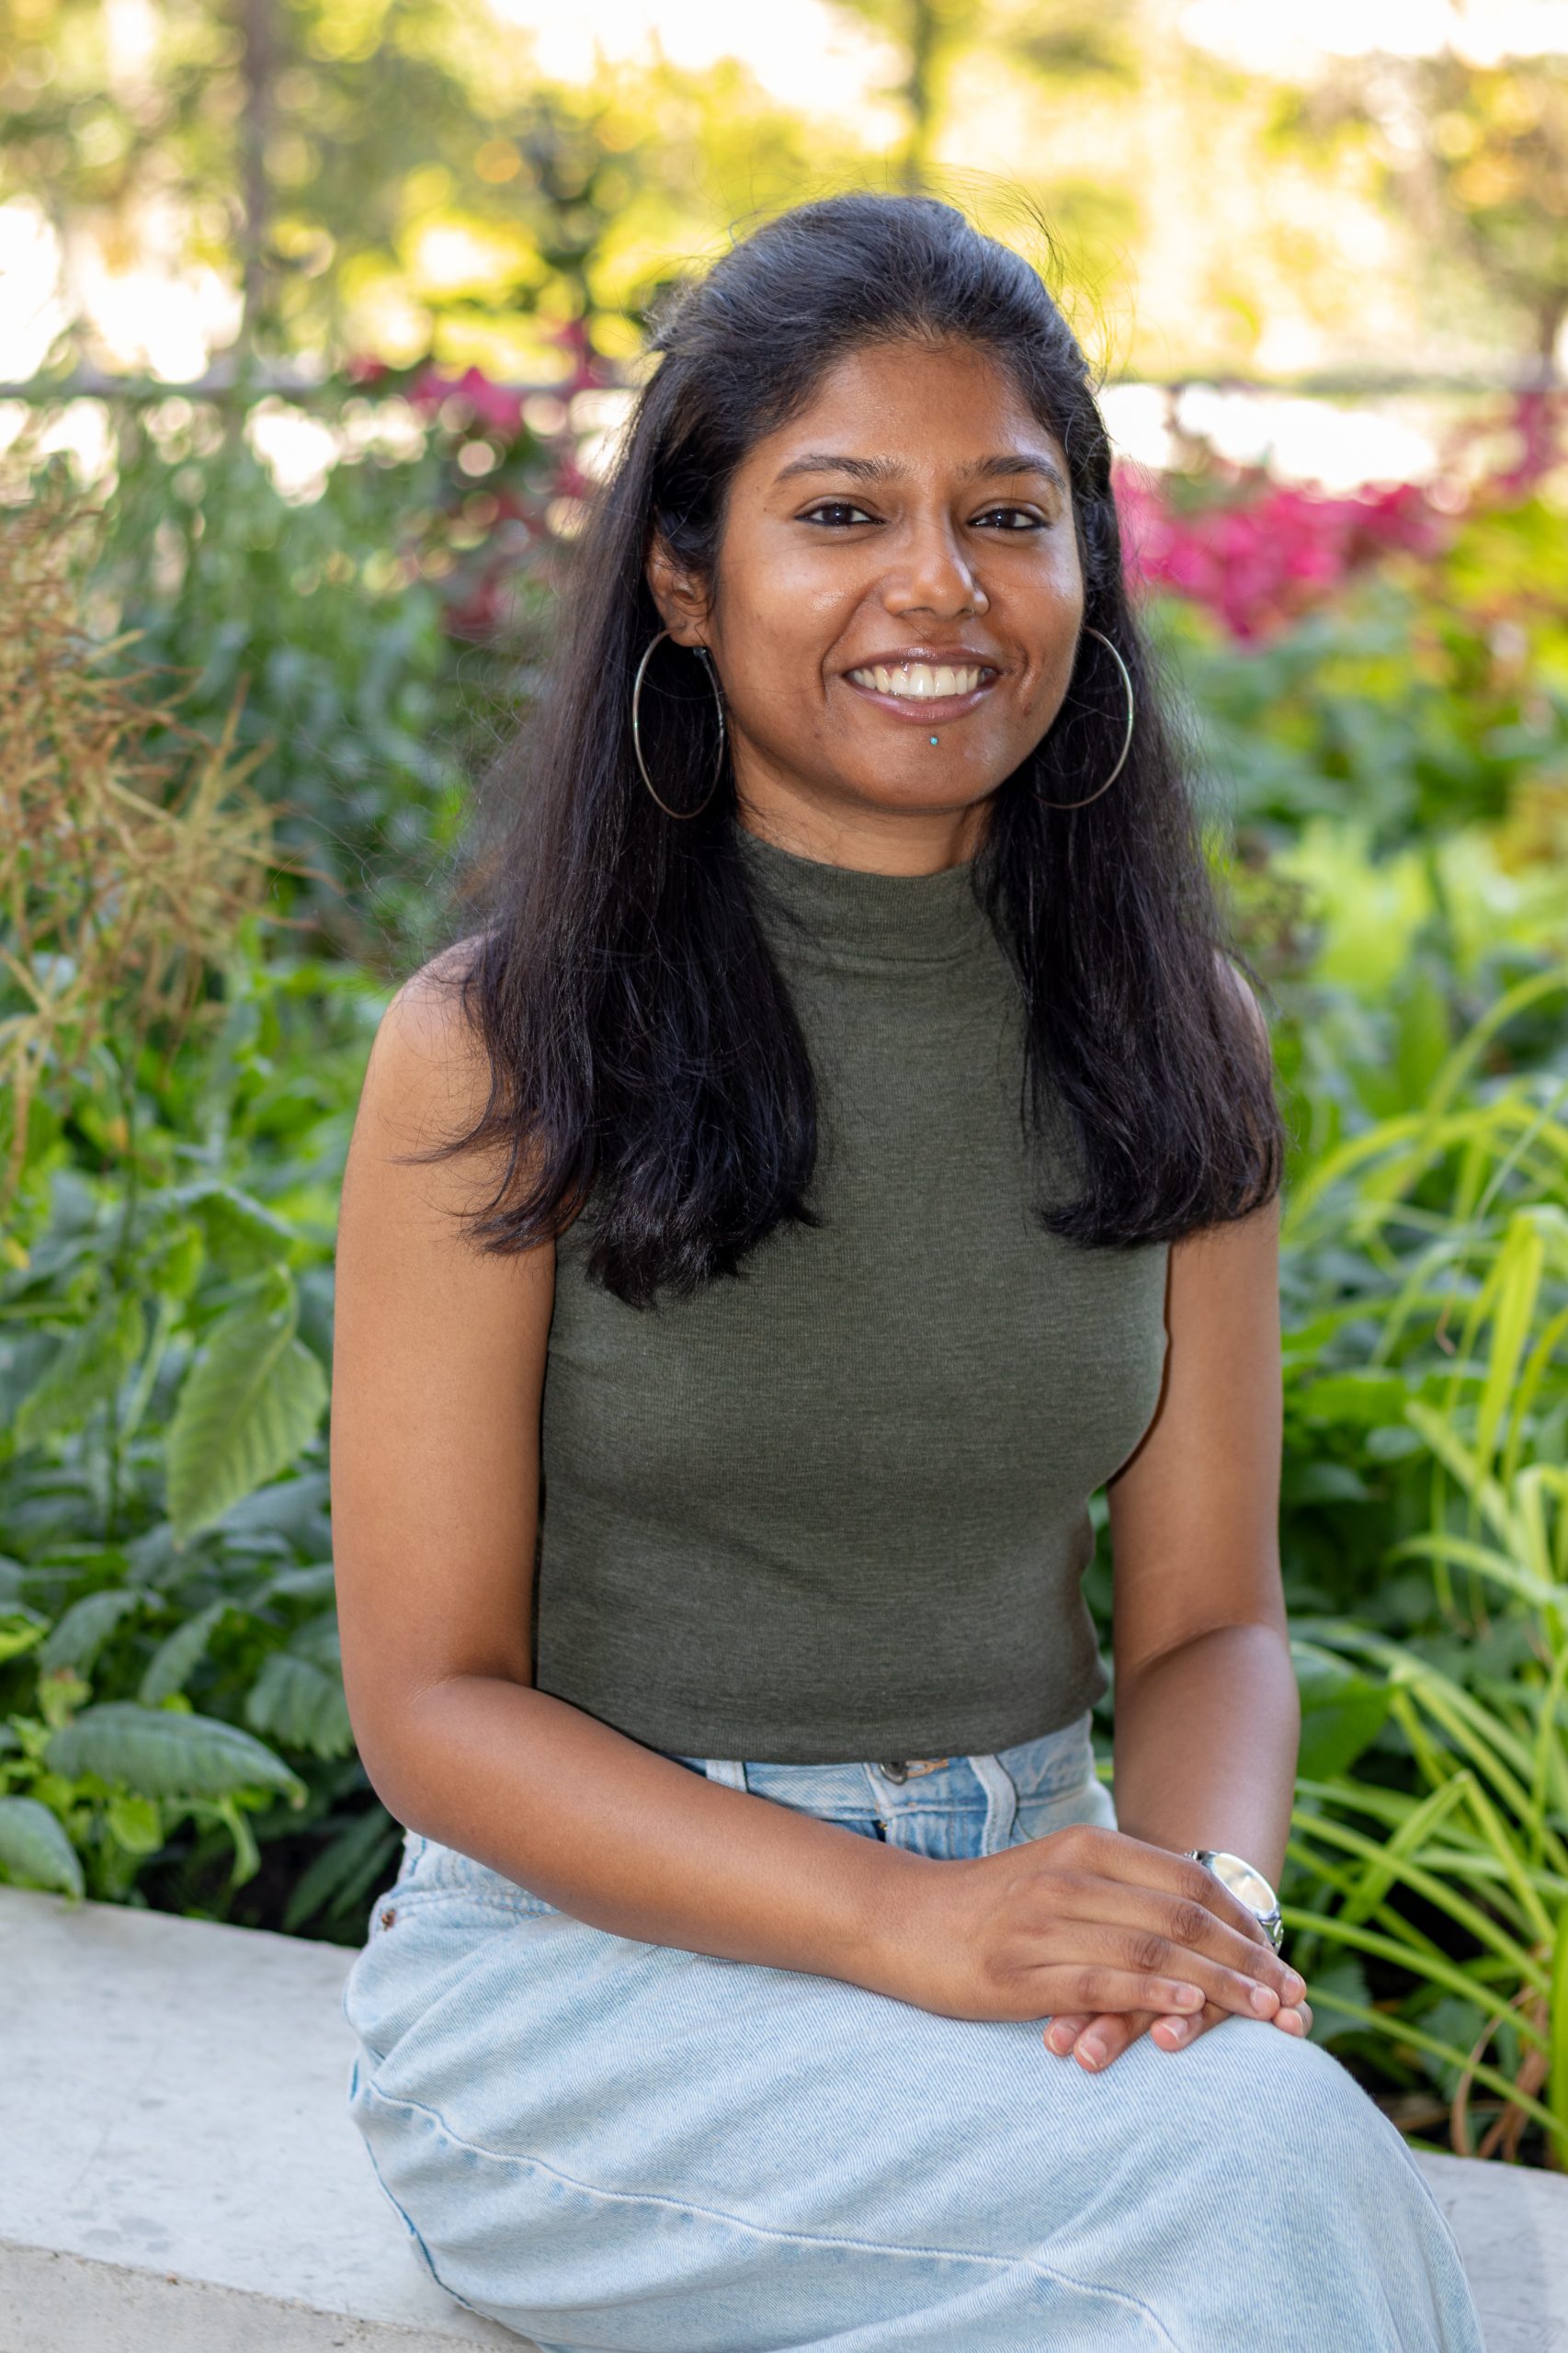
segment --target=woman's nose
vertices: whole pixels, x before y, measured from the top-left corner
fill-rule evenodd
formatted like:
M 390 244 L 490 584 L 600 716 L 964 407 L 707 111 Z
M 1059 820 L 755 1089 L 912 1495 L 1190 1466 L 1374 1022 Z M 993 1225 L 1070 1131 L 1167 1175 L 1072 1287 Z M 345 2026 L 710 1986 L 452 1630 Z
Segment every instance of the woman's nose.
M 942 619 L 986 610 L 989 600 L 945 523 L 913 529 L 902 559 L 889 573 L 883 590 L 883 602 L 891 615 L 924 610 Z

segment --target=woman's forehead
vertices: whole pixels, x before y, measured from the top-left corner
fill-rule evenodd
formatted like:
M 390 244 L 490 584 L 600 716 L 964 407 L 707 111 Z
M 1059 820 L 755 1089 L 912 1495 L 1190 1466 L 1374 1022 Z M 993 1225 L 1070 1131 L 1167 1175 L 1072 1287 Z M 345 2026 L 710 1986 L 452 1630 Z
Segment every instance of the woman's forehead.
M 1069 472 L 1060 438 L 1033 412 L 1014 373 L 998 358 L 971 344 L 904 344 L 860 347 L 834 361 L 796 412 L 753 446 L 743 464 L 753 486 L 762 490 L 827 469 L 825 460 L 848 460 L 840 470 L 858 480 L 888 480 L 934 458 L 961 477 L 1018 475 L 1035 467 L 1065 489 Z

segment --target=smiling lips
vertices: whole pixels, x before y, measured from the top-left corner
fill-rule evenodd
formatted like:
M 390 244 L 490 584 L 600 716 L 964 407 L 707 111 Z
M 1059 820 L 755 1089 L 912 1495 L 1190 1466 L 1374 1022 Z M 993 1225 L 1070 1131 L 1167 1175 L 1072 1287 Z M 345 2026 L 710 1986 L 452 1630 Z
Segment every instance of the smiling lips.
M 996 673 L 985 665 L 940 665 L 909 660 L 893 665 L 873 665 L 849 671 L 846 676 L 857 687 L 901 699 L 928 700 L 971 695 Z

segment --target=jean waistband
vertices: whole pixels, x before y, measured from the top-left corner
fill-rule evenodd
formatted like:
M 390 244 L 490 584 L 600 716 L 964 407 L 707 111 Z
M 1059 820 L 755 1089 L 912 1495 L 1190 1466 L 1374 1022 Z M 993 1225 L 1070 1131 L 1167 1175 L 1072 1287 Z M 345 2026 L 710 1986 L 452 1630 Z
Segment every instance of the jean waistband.
M 721 1783 L 816 1813 L 859 1812 L 869 1806 L 881 1816 L 906 1811 L 970 1812 L 995 1802 L 1000 1780 L 1018 1802 L 1059 1797 L 1095 1777 L 1091 1711 L 1086 1710 L 1065 1725 L 1034 1739 L 981 1755 L 801 1765 L 753 1760 L 680 1756 L 675 1760 Z

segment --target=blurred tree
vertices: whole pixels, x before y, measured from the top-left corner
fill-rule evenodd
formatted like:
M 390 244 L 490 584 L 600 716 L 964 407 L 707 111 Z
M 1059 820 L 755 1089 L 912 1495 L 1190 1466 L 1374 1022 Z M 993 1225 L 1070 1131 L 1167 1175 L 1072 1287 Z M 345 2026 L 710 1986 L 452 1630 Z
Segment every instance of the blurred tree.
M 845 10 L 892 39 L 903 66 L 896 88 L 907 114 L 908 131 L 900 159 L 901 176 L 906 188 L 916 190 L 926 184 L 940 104 L 941 80 L 950 51 L 977 29 L 984 0 L 838 0 Z
M 1137 0 L 1029 0 L 1026 6 L 996 5 L 996 0 L 837 0 L 845 10 L 891 38 L 903 64 L 896 88 L 907 113 L 908 131 L 900 159 L 901 176 L 909 189 L 926 187 L 930 174 L 949 68 L 961 51 L 983 44 L 1012 68 L 1025 63 L 1050 83 L 1072 83 L 1104 75 L 1129 80 L 1135 78 L 1135 48 L 1126 36 Z
M 1452 55 L 1421 63 L 1417 84 L 1428 134 L 1420 181 L 1433 188 L 1453 241 L 1463 246 L 1490 283 L 1502 290 L 1525 316 L 1543 380 L 1555 374 L 1557 347 L 1568 308 L 1568 59 L 1540 57 L 1481 70 Z
M 1568 58 L 1540 54 L 1482 66 L 1450 51 L 1429 57 L 1380 57 L 1338 68 L 1317 87 L 1287 93 L 1281 104 L 1281 128 L 1316 143 L 1353 129 L 1368 135 L 1384 191 L 1415 229 L 1437 317 L 1455 313 L 1455 263 L 1464 283 L 1463 307 L 1487 309 L 1521 341 L 1543 386 L 1558 381 L 1557 349 L 1568 311 Z
M 466 0 L 166 0 L 156 15 L 138 0 L 9 0 L 9 70 L 0 86 L 0 198 L 25 193 L 47 207 L 74 280 L 67 360 L 99 358 L 82 324 L 87 284 L 160 255 L 172 275 L 206 269 L 236 296 L 244 355 L 332 359 L 362 345 L 405 365 L 432 351 L 447 321 L 482 341 L 525 304 L 556 329 L 585 313 L 590 264 L 608 213 L 628 199 L 651 130 L 613 93 L 540 86 L 525 45 Z M 534 353 L 535 373 L 549 372 L 549 353 Z

